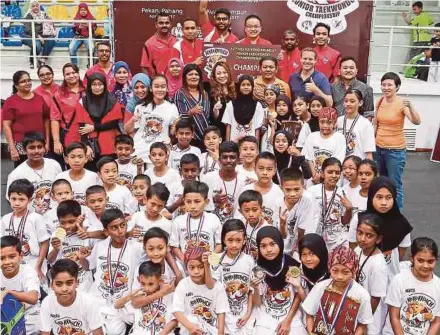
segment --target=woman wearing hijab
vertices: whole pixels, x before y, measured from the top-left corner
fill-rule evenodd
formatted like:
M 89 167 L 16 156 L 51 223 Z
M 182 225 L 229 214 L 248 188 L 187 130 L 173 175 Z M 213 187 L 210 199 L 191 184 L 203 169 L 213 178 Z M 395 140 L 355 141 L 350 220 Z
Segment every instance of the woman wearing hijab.
M 169 62 L 167 68 L 166 76 L 168 85 L 168 94 L 171 100 L 174 101 L 174 96 L 177 91 L 182 87 L 182 76 L 183 64 L 179 58 L 172 58 Z
M 137 105 L 143 103 L 147 97 L 151 84 L 151 80 L 148 75 L 142 73 L 138 73 L 133 77 L 132 81 L 133 89 L 133 93 L 126 106 L 126 111 L 133 115 L 135 109 Z
M 30 8 L 24 17 L 27 20 L 35 20 L 35 40 L 32 39 L 32 22 L 24 22 L 24 36 L 22 43 L 30 47 L 30 68 L 34 69 L 33 50 L 33 42 L 35 43 L 37 57 L 41 54 L 41 58 L 38 59 L 38 67 L 45 64 L 55 44 L 55 40 L 46 39 L 55 37 L 56 33 L 53 23 L 49 22 L 41 22 L 44 20 L 51 20 L 51 19 L 40 5 L 38 1 L 35 0 L 30 2 Z
M 387 265 L 389 283 L 396 274 L 400 272 L 400 263 L 403 259 L 407 249 L 411 244 L 411 240 L 410 233 L 413 229 L 409 222 L 401 213 L 398 206 L 396 185 L 391 180 L 386 177 L 381 176 L 374 179 L 371 184 L 368 193 L 367 208 L 367 212 L 374 213 L 381 217 L 384 223 L 383 228 L 383 238 L 381 246 L 381 250 L 385 257 Z
M 132 77 L 129 67 L 127 63 L 122 61 L 117 61 L 114 65 L 113 71 L 115 80 L 115 84 L 112 92 L 120 104 L 125 107 L 133 95 L 131 83 Z
M 117 100 L 107 89 L 106 77 L 99 73 L 94 73 L 89 78 L 85 95 L 77 105 L 78 120 L 79 126 L 79 132 L 82 137 L 82 141 L 89 145 L 88 156 L 89 160 L 97 161 L 102 156 L 113 154 L 114 150 L 114 141 L 116 136 L 121 133 L 119 125 L 123 118 L 121 107 Z M 91 165 L 92 170 L 96 170 L 95 164 Z
M 227 103 L 225 111 L 223 116 L 222 121 L 226 126 L 226 141 L 231 140 L 238 143 L 240 139 L 247 135 L 254 136 L 258 139 L 260 138 L 260 129 L 264 120 L 264 110 L 260 102 L 255 101 L 253 97 L 254 81 L 253 77 L 249 75 L 243 75 L 238 79 L 237 86 L 237 98 Z
M 75 35 L 69 46 L 69 52 L 71 59 L 71 63 L 78 65 L 77 52 L 80 47 L 84 45 L 88 55 L 89 45 L 88 39 L 89 37 L 89 27 L 88 23 L 74 23 L 73 28 Z M 86 3 L 80 3 L 78 6 L 78 10 L 73 20 L 95 20 L 94 16 L 91 13 Z M 92 23 L 92 35 L 97 27 L 96 23 Z
M 300 313 L 295 313 L 298 309 L 292 308 L 296 292 L 291 284 L 286 281 L 290 267 L 299 267 L 299 263 L 291 257 L 283 253 L 284 249 L 284 244 L 283 239 L 279 230 L 272 226 L 267 226 L 260 229 L 257 234 L 256 240 L 258 251 L 257 267 L 254 271 L 255 275 L 251 282 L 254 289 L 253 299 L 254 299 L 256 322 L 254 333 L 267 335 L 278 334 L 292 334 L 291 329 L 296 325 L 301 323 L 301 318 Z

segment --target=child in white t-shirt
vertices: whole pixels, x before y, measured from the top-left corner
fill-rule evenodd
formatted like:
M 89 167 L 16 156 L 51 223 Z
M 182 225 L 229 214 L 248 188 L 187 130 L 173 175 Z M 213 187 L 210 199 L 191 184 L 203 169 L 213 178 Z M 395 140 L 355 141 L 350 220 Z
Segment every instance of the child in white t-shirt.
M 137 201 L 137 212 L 140 211 L 144 211 L 146 207 L 146 193 L 148 189 L 151 185 L 151 181 L 150 177 L 144 174 L 138 174 L 138 175 L 134 177 L 131 191 L 133 196 Z
M 191 153 L 195 154 L 197 157 L 201 157 L 201 152 L 199 148 L 190 145 L 191 140 L 194 138 L 194 125 L 190 119 L 186 118 L 182 118 L 176 123 L 175 130 L 176 134 L 177 144 L 172 147 L 169 154 L 168 166 L 175 170 L 179 170 L 180 166 L 179 166 L 181 158 L 184 154 Z
M 19 179 L 14 181 L 9 185 L 8 192 L 9 201 L 14 211 L 3 216 L 1 222 L 1 236 L 10 235 L 15 236 L 19 239 L 21 246 L 20 248 L 23 261 L 36 271 L 42 283 L 45 282 L 47 267 L 47 263 L 45 258 L 49 247 L 49 236 L 42 216 L 29 210 L 29 204 L 34 193 L 34 187 L 32 183 L 25 179 Z
M 230 312 L 226 313 L 226 332 L 229 334 L 252 334 L 255 319 L 252 313 L 252 294 L 250 284 L 252 274 L 252 270 L 255 266 L 255 262 L 253 258 L 242 251 L 246 243 L 246 228 L 241 220 L 231 219 L 226 221 L 222 228 L 222 243 L 225 247 L 226 251 L 219 255 L 220 261 L 218 265 L 211 265 L 212 277 L 223 284 L 229 301 Z
M 354 193 L 358 192 L 360 189 L 358 174 L 358 169 L 361 161 L 362 161 L 359 157 L 355 156 L 347 156 L 342 163 L 342 176 L 341 181 L 342 187 L 347 196 L 347 198 L 351 201 Z
M 43 300 L 41 308 L 41 326 L 40 324 L 41 335 L 62 334 L 67 330 L 73 334 L 80 334 L 103 335 L 101 314 L 96 312 L 96 307 L 94 301 L 84 293 L 77 291 L 78 284 L 78 278 L 80 270 L 77 264 L 72 259 L 59 259 L 52 267 L 50 272 L 51 276 L 51 287 L 53 292 Z
M 221 133 L 220 129 L 215 126 L 208 126 L 204 131 L 203 139 L 205 146 L 207 150 L 206 152 L 202 153 L 200 160 L 202 163 L 202 170 L 201 172 L 203 175 L 213 171 L 217 171 L 220 169 L 219 156 L 219 148 L 221 141 L 222 143 Z
M 246 136 L 239 140 L 239 158 L 242 164 L 236 166 L 236 172 L 241 175 L 245 176 L 245 185 L 251 184 L 256 182 L 258 178 L 255 169 L 255 160 L 259 153 L 258 140 L 253 136 Z
M 344 95 L 343 105 L 345 110 L 345 115 L 340 116 L 337 120 L 337 129 L 345 138 L 347 147 L 346 148 L 346 156 L 354 155 L 364 159 L 366 158 L 373 159 L 373 153 L 376 149 L 374 129 L 372 123 L 366 118 L 359 114 L 359 111 L 364 104 L 362 92 L 356 89 L 348 89 Z
M 225 316 L 230 310 L 225 290 L 222 284 L 213 280 L 211 276 L 208 260 L 209 253 L 204 248 L 192 246 L 186 250 L 184 258 L 184 263 L 189 276 L 180 281 L 174 294 L 173 305 L 173 313 L 178 322 L 182 325 L 181 335 L 198 334 L 211 334 L 216 335 L 225 333 Z
M 388 290 L 387 296 L 385 301 L 389 308 L 389 317 L 384 328 L 383 334 L 387 335 L 402 334 L 406 335 L 419 334 L 439 334 L 440 330 L 440 278 L 433 273 L 438 259 L 438 249 L 437 245 L 431 238 L 425 237 L 420 237 L 413 240 L 411 247 L 411 259 L 414 266 L 410 269 L 405 269 L 394 277 Z
M 70 170 L 64 171 L 60 173 L 56 176 L 55 180 L 62 179 L 69 181 L 73 192 L 73 199 L 78 201 L 81 205 L 85 205 L 85 193 L 88 187 L 94 185 L 102 185 L 102 181 L 95 172 L 90 171 L 84 168 L 84 167 L 88 160 L 86 155 L 87 147 L 84 143 L 78 142 L 74 142 L 65 149 L 66 154 L 65 158 L 66 162 L 70 167 Z
M 24 313 L 26 329 L 26 335 L 32 335 L 39 334 L 39 328 L 40 306 L 39 302 L 40 284 L 37 274 L 33 267 L 27 264 L 21 264 L 23 257 L 20 239 L 14 236 L 2 236 L 0 240 L 1 272 L 0 284 L 1 292 L 1 302 L 7 294 L 8 294 L 27 306 Z
M 369 293 L 359 284 L 354 279 L 359 271 L 359 263 L 357 255 L 347 246 L 341 245 L 332 250 L 329 256 L 329 267 L 331 278 L 317 283 L 310 292 L 303 303 L 302 308 L 306 315 L 308 333 L 319 334 L 365 334 L 367 330 L 367 326 L 373 323 L 373 317 L 371 307 L 371 301 Z
M 52 184 L 58 174 L 62 171 L 59 163 L 52 159 L 44 158 L 46 151 L 46 142 L 43 134 L 36 132 L 28 132 L 24 134 L 23 145 L 27 155 L 27 160 L 14 169 L 8 176 L 6 190 L 6 199 L 8 199 L 9 187 L 13 181 L 20 179 L 26 179 L 32 183 L 34 187 L 34 192 L 31 200 L 29 204 L 29 210 L 43 215 L 51 206 L 50 192 Z
M 167 164 L 169 157 L 168 149 L 164 143 L 158 142 L 154 142 L 150 147 L 150 158 L 152 165 L 143 173 L 149 176 L 151 180 L 151 184 L 155 184 L 157 182 L 162 182 L 165 186 L 170 187 L 170 185 L 180 179 L 179 173 L 176 169 L 170 168 Z
M 382 253 L 379 248 L 382 240 L 382 228 L 384 223 L 381 218 L 374 214 L 366 213 L 359 214 L 359 223 L 357 229 L 357 242 L 359 246 L 354 250 L 359 259 L 360 267 L 356 279 L 356 281 L 364 287 L 369 293 L 371 297 L 371 305 L 374 322 L 368 326 L 367 335 L 378 335 L 382 334 L 382 330 L 387 312 L 384 302 L 387 292 L 388 280 L 388 276 L 386 263 Z
M 321 96 L 313 96 L 309 101 L 310 120 L 301 127 L 301 130 L 298 136 L 298 139 L 295 145 L 299 149 L 303 148 L 308 137 L 312 132 L 319 131 L 319 124 L 318 119 L 320 110 L 327 105 L 325 101 Z
M 117 208 L 121 210 L 124 214 L 128 216 L 133 214 L 137 209 L 137 202 L 134 198 L 131 193 L 127 188 L 116 183 L 118 175 L 118 165 L 116 161 L 109 156 L 105 156 L 97 162 L 98 174 L 103 181 L 103 185 L 107 195 L 108 199 L 106 206 L 106 209 L 113 208 Z
M 144 165 L 142 158 L 134 156 L 132 156 L 134 152 L 134 145 L 133 138 L 126 134 L 122 134 L 115 137 L 115 153 L 117 157 L 116 161 L 118 165 L 118 174 L 117 183 L 122 186 L 124 186 L 131 190 L 134 177 L 142 173 Z

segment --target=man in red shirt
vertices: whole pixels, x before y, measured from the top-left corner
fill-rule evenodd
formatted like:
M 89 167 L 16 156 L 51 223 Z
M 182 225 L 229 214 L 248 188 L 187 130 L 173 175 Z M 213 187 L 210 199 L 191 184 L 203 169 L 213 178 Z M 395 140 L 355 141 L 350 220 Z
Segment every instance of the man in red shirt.
M 268 46 L 273 44 L 269 41 L 264 39 L 260 36 L 262 29 L 261 18 L 256 15 L 252 14 L 247 16 L 245 20 L 245 29 L 246 38 L 238 41 L 237 43 L 240 44 L 251 45 L 249 44 L 257 45 L 261 45 Z
M 171 23 L 170 14 L 161 11 L 156 17 L 155 25 L 156 29 L 156 33 L 147 40 L 143 46 L 140 66 L 141 66 L 143 72 L 152 77 L 153 75 L 160 74 L 164 75 L 167 69 L 168 63 L 172 57 L 173 53 L 173 46 L 176 42 L 176 38 L 170 33 L 171 27 Z
M 199 10 L 200 20 L 200 24 L 205 43 L 206 42 L 219 43 L 235 43 L 238 39 L 231 31 L 230 27 L 231 25 L 231 14 L 229 10 L 225 8 L 220 8 L 216 10 L 214 16 L 215 26 L 210 22 L 207 9 L 208 5 L 208 0 L 201 0 Z
M 84 77 L 83 82 L 84 86 L 87 87 L 87 81 L 90 76 L 94 73 L 100 73 L 104 75 L 106 79 L 107 83 L 108 90 L 111 92 L 114 88 L 115 82 L 114 74 L 112 70 L 113 64 L 110 60 L 111 58 L 111 47 L 109 42 L 105 41 L 101 41 L 97 43 L 96 49 L 97 47 L 98 63 L 93 66 L 94 67 L 89 68 Z
M 197 38 L 198 33 L 197 28 L 197 24 L 195 20 L 189 18 L 184 20 L 182 24 L 183 30 L 183 38 L 175 43 L 173 47 L 174 47 L 173 57 L 179 58 L 184 65 L 191 63 L 193 63 L 199 66 L 203 63 L 202 51 L 203 47 L 203 42 Z
M 315 68 L 318 71 L 324 74 L 328 78 L 330 82 L 334 82 L 340 74 L 340 61 L 341 57 L 340 52 L 336 50 L 329 47 L 328 44 L 330 40 L 330 27 L 324 23 L 320 22 L 316 24 L 313 30 L 314 38 L 314 42 L 317 44 L 314 48 L 317 54 L 317 62 Z
M 281 53 L 281 57 L 278 64 L 278 72 L 279 78 L 286 82 L 288 82 L 291 74 L 298 71 L 301 65 L 301 53 L 298 47 L 299 41 L 295 31 L 291 29 L 287 29 L 284 33 L 281 43 L 282 49 Z

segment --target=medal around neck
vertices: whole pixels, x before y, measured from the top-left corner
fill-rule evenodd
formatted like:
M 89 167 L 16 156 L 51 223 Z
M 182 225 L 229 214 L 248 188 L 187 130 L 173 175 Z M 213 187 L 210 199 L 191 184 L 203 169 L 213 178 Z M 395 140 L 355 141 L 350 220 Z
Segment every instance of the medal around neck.
M 301 271 L 299 267 L 295 266 L 290 266 L 288 270 L 287 275 L 293 278 L 297 278 L 301 275 Z
M 57 227 L 55 231 L 55 237 L 61 241 L 63 241 L 65 239 L 66 235 L 67 235 L 66 230 L 61 227 Z
M 220 256 L 216 253 L 211 253 L 208 257 L 208 262 L 211 266 L 215 266 L 219 265 L 220 261 Z

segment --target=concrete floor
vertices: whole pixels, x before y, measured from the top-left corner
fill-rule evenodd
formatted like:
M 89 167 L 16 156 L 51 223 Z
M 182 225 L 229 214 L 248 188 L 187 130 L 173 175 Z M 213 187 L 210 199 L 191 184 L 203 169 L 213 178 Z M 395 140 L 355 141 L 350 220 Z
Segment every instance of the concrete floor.
M 409 153 L 404 176 L 404 190 L 405 194 L 404 203 L 404 213 L 414 228 L 412 237 L 427 236 L 432 237 L 440 246 L 440 164 L 429 162 L 430 154 L 426 153 Z M 1 194 L 5 195 L 5 188 L 8 175 L 12 169 L 12 162 L 5 160 L 1 160 Z M 5 197 L 1 195 L 1 215 L 8 213 L 10 209 Z M 440 275 L 440 265 L 438 265 L 436 273 Z

